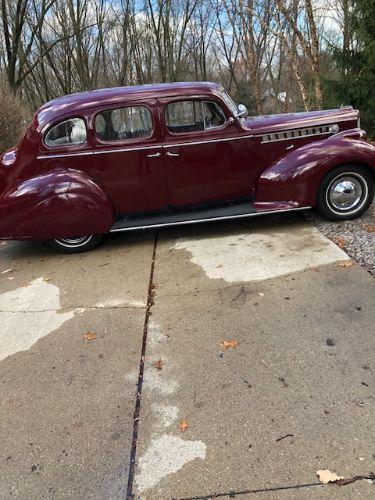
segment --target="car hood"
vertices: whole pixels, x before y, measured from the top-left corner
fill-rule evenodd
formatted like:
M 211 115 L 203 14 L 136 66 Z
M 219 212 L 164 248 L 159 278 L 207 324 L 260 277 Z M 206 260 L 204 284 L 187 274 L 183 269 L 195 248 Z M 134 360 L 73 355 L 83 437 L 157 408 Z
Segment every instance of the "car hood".
M 266 115 L 254 117 L 248 117 L 243 121 L 243 125 L 254 133 L 259 134 L 277 131 L 328 124 L 333 124 L 345 121 L 352 122 L 352 128 L 358 127 L 359 112 L 351 107 L 328 110 L 294 113 L 289 113 L 273 115 Z

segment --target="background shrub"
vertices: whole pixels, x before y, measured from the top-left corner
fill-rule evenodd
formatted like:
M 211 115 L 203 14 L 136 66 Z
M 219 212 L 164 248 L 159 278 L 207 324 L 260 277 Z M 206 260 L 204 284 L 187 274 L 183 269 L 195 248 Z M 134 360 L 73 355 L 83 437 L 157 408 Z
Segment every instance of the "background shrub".
M 19 99 L 3 85 L 0 85 L 0 154 L 9 148 L 17 144 L 25 130 L 27 125 L 31 118 L 30 113 Z

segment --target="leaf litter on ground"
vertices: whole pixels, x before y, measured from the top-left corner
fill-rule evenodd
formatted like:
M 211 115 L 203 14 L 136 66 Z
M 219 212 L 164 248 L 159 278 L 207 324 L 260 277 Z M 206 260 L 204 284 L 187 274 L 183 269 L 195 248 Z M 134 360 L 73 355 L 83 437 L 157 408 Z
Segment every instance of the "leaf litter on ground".
M 348 268 L 354 265 L 354 261 L 350 260 L 346 260 L 348 261 L 343 261 L 338 264 L 340 266 L 338 267 Z
M 92 332 L 89 332 L 85 333 L 83 337 L 85 339 L 83 340 L 91 341 L 96 339 L 97 337 L 96 333 Z
M 339 476 L 335 473 L 327 469 L 325 470 L 318 470 L 316 473 L 320 481 L 324 484 L 334 484 L 340 486 L 345 486 L 353 483 L 360 480 L 366 480 L 371 482 L 371 483 L 375 481 L 375 475 L 372 471 L 367 476 L 363 475 L 359 475 L 351 477 L 347 477 Z
M 187 420 L 182 420 L 179 425 L 178 428 L 183 432 L 185 432 L 189 427 Z
M 163 362 L 160 357 L 160 359 L 154 362 L 154 367 L 159 371 L 161 371 L 163 367 L 164 363 Z
M 229 348 L 235 349 L 237 347 L 238 343 L 238 341 L 233 339 L 231 340 L 222 340 L 220 343 L 220 345 L 223 350 L 227 350 Z

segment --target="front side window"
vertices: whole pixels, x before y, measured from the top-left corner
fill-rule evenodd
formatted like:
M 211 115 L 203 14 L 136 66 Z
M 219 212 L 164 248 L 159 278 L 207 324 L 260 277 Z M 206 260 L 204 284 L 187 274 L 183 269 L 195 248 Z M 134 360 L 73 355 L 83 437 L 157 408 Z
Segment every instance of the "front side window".
M 145 138 L 151 136 L 153 130 L 151 113 L 147 107 L 143 106 L 127 106 L 129 107 L 116 108 L 103 111 L 96 115 L 95 120 L 95 131 L 100 140 L 105 141 L 114 141 L 139 138 Z
M 87 132 L 85 123 L 83 119 L 79 118 L 74 118 L 63 121 L 54 126 L 47 132 L 45 136 L 44 141 L 47 146 L 54 147 L 64 145 L 74 145 L 81 144 L 85 142 L 87 138 Z
M 179 101 L 168 104 L 166 110 L 166 124 L 168 129 L 173 133 L 182 133 L 200 131 L 220 127 L 225 124 L 225 116 L 220 107 L 213 101 L 192 101 Z

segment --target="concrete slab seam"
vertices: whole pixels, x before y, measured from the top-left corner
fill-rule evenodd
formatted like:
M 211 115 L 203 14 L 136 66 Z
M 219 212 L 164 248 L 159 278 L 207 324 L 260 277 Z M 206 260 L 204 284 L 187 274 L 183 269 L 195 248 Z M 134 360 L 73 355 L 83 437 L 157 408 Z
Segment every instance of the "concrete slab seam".
M 142 389 L 144 370 L 144 364 L 147 342 L 148 326 L 150 314 L 150 310 L 153 304 L 154 286 L 153 282 L 157 244 L 158 238 L 158 232 L 156 232 L 152 257 L 149 282 L 143 334 L 139 371 L 137 387 L 136 402 L 134 411 L 132 445 L 130 457 L 129 470 L 127 489 L 127 500 L 134 499 L 133 490 L 133 486 L 135 470 L 135 462 L 137 446 L 138 433 L 139 419 L 141 404 Z

